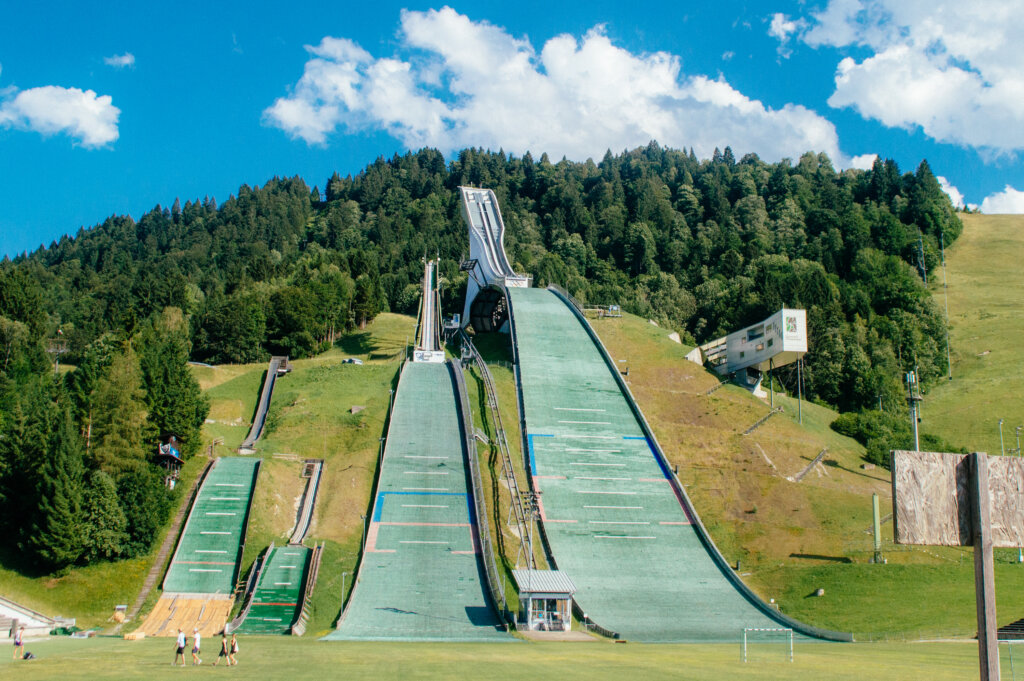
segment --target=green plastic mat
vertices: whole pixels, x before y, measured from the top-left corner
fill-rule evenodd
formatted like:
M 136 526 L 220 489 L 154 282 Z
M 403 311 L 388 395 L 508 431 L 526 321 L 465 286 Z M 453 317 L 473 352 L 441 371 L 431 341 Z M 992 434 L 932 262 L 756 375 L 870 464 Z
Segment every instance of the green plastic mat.
M 406 363 L 396 396 L 358 583 L 339 627 L 325 639 L 432 640 L 465 641 L 507 639 L 489 602 L 475 536 L 476 529 L 466 471 L 458 405 L 447 364 Z
M 733 586 L 709 555 L 653 451 L 614 376 L 577 316 L 558 296 L 547 290 L 510 288 L 531 471 L 540 496 L 544 526 L 556 563 L 577 585 L 576 601 L 592 621 L 629 639 L 645 641 L 741 641 L 744 628 L 776 628 L 784 626 L 769 618 Z
M 301 546 L 286 546 L 275 547 L 267 558 L 258 583 L 255 588 L 248 614 L 236 631 L 245 634 L 288 634 L 302 607 L 303 588 L 312 549 Z
M 232 594 L 235 588 L 245 522 L 255 481 L 259 460 L 250 458 L 224 457 L 217 460 L 204 481 L 191 511 L 163 585 L 164 592 L 199 594 Z

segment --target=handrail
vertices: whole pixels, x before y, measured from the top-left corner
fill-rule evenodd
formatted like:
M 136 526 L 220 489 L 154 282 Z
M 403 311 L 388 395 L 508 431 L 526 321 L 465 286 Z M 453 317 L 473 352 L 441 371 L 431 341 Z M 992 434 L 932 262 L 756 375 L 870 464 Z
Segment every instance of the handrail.
M 218 458 L 208 463 L 193 490 L 186 516 L 175 543 L 175 548 L 167 564 L 161 584 L 161 590 L 167 579 L 167 575 L 177 559 L 178 553 L 181 547 L 181 540 L 188 531 L 194 506 L 210 473 L 218 464 L 221 459 Z
M 253 603 L 253 597 L 263 571 L 266 566 L 269 556 L 273 552 L 275 545 L 272 541 L 263 555 L 258 556 L 246 584 L 244 592 L 244 605 L 238 616 L 225 625 L 224 632 L 226 634 L 230 633 L 238 628 L 242 624 L 249 613 Z
M 252 450 L 256 442 L 261 436 L 264 428 L 273 390 L 276 382 L 278 370 L 281 365 L 281 357 L 274 356 L 270 361 L 266 377 L 263 384 L 253 423 L 248 434 L 239 447 L 239 451 Z
M 302 636 L 305 632 L 306 625 L 310 615 L 312 598 L 312 594 L 316 584 L 324 546 L 324 541 L 313 548 L 309 561 L 306 578 L 303 591 L 303 601 L 298 618 L 291 628 L 291 635 Z
M 569 301 L 576 310 L 578 312 L 585 317 L 584 309 L 580 303 L 564 288 L 556 284 L 549 283 L 547 287 L 548 290 L 552 290 L 558 293 L 565 299 Z
M 461 371 L 450 358 L 447 363 L 457 396 L 466 457 L 469 467 L 473 490 L 474 506 L 477 522 L 476 527 L 488 589 L 492 605 L 507 630 L 510 620 L 503 582 L 499 579 L 496 560 L 491 540 L 485 504 L 483 498 L 484 490 L 476 453 L 476 446 L 472 431 L 472 418 L 465 383 Z
M 216 461 L 212 459 L 207 461 L 203 469 L 193 482 L 187 501 L 180 507 L 149 572 L 142 588 L 131 609 L 127 614 L 126 621 L 132 621 L 141 610 L 153 587 L 157 585 L 158 581 L 163 585 L 160 576 L 163 572 L 166 579 L 166 573 L 177 554 L 178 544 L 183 533 L 195 501 L 205 479 Z M 170 551 L 173 545 L 174 551 Z
M 469 352 L 481 373 L 487 394 L 489 410 L 495 425 L 496 438 L 502 459 L 503 472 L 510 487 L 511 502 L 521 542 L 528 532 L 528 525 L 517 478 L 512 463 L 510 451 L 498 404 L 497 392 L 494 384 L 493 377 L 486 363 L 465 331 L 460 329 L 460 339 Z M 535 567 L 532 555 L 527 560 L 530 567 Z
M 289 540 L 289 544 L 301 544 L 310 526 L 315 505 L 322 471 L 324 464 L 323 460 L 317 460 L 314 465 L 314 470 L 307 483 L 300 509 L 300 514 Z
M 241 561 L 244 551 L 247 538 L 248 526 L 253 501 L 255 494 L 255 487 L 262 465 L 262 459 L 257 459 L 254 467 L 249 490 L 248 504 L 246 506 L 239 542 L 239 548 L 235 558 L 235 565 L 233 579 L 237 580 L 239 571 L 241 568 Z
M 695 508 L 664 454 L 652 430 L 625 381 L 616 369 L 614 362 L 604 345 L 583 314 L 566 299 L 558 289 L 548 286 L 550 290 L 560 297 L 567 306 L 575 311 L 577 317 L 599 351 L 612 374 L 638 422 L 659 465 L 672 486 L 682 506 L 692 519 L 692 524 L 707 552 L 721 572 L 751 605 L 772 619 L 806 636 L 834 641 L 849 642 L 854 640 L 851 633 L 826 630 L 799 621 L 769 606 L 740 579 L 728 564 L 700 519 Z
M 56 624 L 56 619 L 45 615 L 32 609 L 16 603 L 0 595 L 0 604 L 6 608 L 20 613 L 34 620 L 40 621 L 50 625 Z

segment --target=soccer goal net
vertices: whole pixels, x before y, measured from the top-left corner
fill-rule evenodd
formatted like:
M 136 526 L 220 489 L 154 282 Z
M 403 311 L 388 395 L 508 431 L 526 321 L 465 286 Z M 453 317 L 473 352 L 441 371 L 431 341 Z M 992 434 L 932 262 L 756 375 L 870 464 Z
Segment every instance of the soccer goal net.
M 750 659 L 774 658 L 781 657 L 791 662 L 793 661 L 793 630 L 789 628 L 744 628 L 742 643 L 742 662 L 746 663 Z

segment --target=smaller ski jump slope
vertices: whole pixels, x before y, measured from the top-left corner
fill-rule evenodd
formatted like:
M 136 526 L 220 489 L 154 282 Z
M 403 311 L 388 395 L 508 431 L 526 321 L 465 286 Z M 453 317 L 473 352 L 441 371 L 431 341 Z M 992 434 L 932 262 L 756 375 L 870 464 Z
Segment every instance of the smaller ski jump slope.
M 288 634 L 299 615 L 303 596 L 303 587 L 312 549 L 302 546 L 286 545 L 274 547 L 266 562 L 254 591 L 247 615 L 236 631 L 243 634 Z
M 224 457 L 218 460 L 205 479 L 191 511 L 163 584 L 164 597 L 172 593 L 215 595 L 229 600 L 234 593 L 248 512 L 259 466 L 259 459 Z

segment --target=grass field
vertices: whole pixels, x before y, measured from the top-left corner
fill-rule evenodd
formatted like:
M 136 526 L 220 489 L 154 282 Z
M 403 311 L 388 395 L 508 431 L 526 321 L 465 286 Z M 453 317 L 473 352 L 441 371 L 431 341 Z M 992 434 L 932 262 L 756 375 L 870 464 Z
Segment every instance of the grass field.
M 281 637 L 243 637 L 240 641 L 239 667 L 214 670 L 204 669 L 213 662 L 217 641 L 208 642 L 202 668 L 172 668 L 172 641 L 152 639 L 134 642 L 111 639 L 75 640 L 59 639 L 27 645 L 40 659 L 18 663 L 0 655 L 0 675 L 11 681 L 97 679 L 177 679 L 203 676 L 289 680 L 339 678 L 351 680 L 484 678 L 495 681 L 546 678 L 586 681 L 619 681 L 623 678 L 708 680 L 735 679 L 767 680 L 810 679 L 825 681 L 872 679 L 876 681 L 948 681 L 978 678 L 976 642 L 838 644 L 797 644 L 793 663 L 788 662 L 780 645 L 751 646 L 747 664 L 740 662 L 740 645 L 660 645 L 589 643 L 452 644 L 327 642 Z M 1008 649 L 1002 646 L 1003 678 L 1011 679 Z
M 1014 428 L 1024 423 L 1024 343 L 1024 322 L 1022 290 L 1024 286 L 1024 215 L 963 215 L 964 233 L 946 252 L 953 380 L 941 381 L 929 389 L 922 406 L 923 427 L 957 445 L 976 451 L 1000 454 L 999 419 L 1004 419 L 1004 445 L 1007 451 L 1018 446 Z M 938 307 L 944 309 L 941 269 L 929 281 Z

